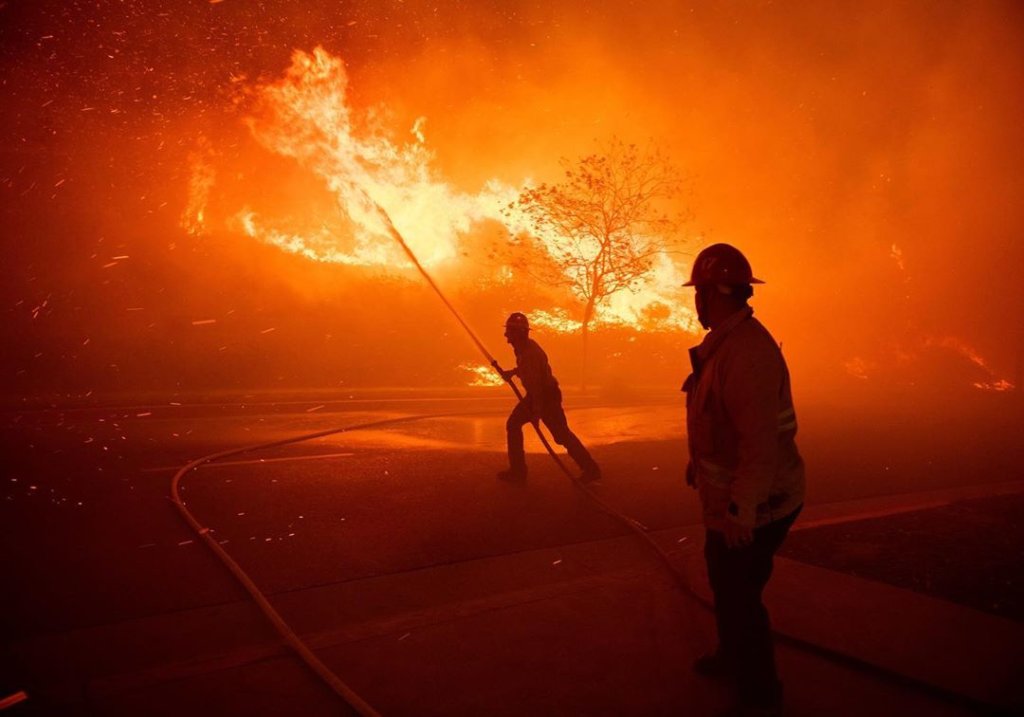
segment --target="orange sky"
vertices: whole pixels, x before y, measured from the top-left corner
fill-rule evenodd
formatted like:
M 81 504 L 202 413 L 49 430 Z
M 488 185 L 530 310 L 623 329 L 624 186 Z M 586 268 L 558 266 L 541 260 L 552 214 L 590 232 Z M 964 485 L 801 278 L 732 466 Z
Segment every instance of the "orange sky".
M 44 2 L 32 9 L 5 7 L 4 105 L 18 108 L 4 119 L 3 207 L 11 228 L 3 249 L 16 274 L 3 296 L 11 340 L 25 346 L 4 370 L 45 381 L 83 363 L 97 373 L 121 347 L 151 340 L 203 368 L 187 375 L 201 376 L 221 346 L 259 348 L 248 335 L 285 322 L 304 308 L 330 317 L 337 283 L 325 269 L 274 256 L 225 227 L 204 238 L 189 237 L 176 225 L 187 196 L 189 154 L 203 135 L 223 166 L 244 173 L 254 207 L 285 194 L 316 209 L 326 200 L 315 179 L 257 146 L 241 121 L 248 110 L 239 90 L 280 77 L 293 50 L 321 46 L 346 60 L 354 109 L 375 114 L 402 142 L 419 116 L 437 176 L 461 192 L 475 193 L 492 177 L 511 184 L 557 177 L 559 157 L 575 157 L 612 135 L 664 145 L 692 179 L 690 236 L 696 241 L 731 241 L 745 250 L 766 284 L 754 303 L 807 382 L 830 381 L 854 358 L 873 372 L 947 369 L 950 362 L 925 359 L 954 338 L 983 356 L 997 376 L 1014 378 L 1024 345 L 1024 291 L 1019 284 L 1022 174 L 1022 14 L 1015 3 L 867 3 L 838 7 L 817 3 L 607 4 L 473 3 L 263 4 L 260 9 L 227 2 L 185 9 L 128 3 L 118 10 Z M 223 336 L 194 340 L 191 320 L 217 314 Z M 293 354 L 278 346 L 251 380 L 267 381 Z M 306 322 L 294 341 L 321 342 L 329 330 Z M 119 320 L 138 302 L 152 315 L 138 326 Z M 372 345 L 372 320 L 358 321 L 359 345 Z M 323 380 L 322 371 L 306 377 L 290 365 L 289 381 Z M 134 257 L 109 270 L 98 268 L 121 255 Z M 44 369 L 35 355 L 55 357 Z M 49 300 L 36 319 L 29 312 Z

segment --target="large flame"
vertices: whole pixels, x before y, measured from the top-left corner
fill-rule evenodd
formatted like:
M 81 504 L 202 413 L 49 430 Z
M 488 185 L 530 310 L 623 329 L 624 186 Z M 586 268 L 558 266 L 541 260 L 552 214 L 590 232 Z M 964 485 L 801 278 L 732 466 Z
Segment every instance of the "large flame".
M 351 247 L 345 250 L 343 238 L 324 233 L 309 238 L 283 231 L 259 231 L 258 219 L 248 210 L 240 216 L 248 233 L 277 246 L 321 261 L 384 266 L 407 261 L 390 237 L 374 204 L 382 206 L 424 266 L 434 265 L 458 256 L 459 236 L 468 233 L 476 222 L 499 216 L 500 207 L 516 195 L 514 189 L 492 184 L 476 195 L 459 192 L 435 176 L 431 166 L 432 157 L 422 140 L 422 118 L 412 128 L 417 141 L 397 145 L 381 127 L 371 125 L 360 137 L 354 132 L 353 114 L 347 102 L 348 77 L 341 60 L 318 47 L 310 54 L 297 50 L 283 79 L 258 88 L 257 112 L 247 120 L 254 137 L 270 151 L 293 158 L 320 177 L 337 198 L 341 215 L 351 221 L 353 239 Z
M 383 268 L 409 265 L 407 259 L 390 237 L 376 206 L 382 206 L 421 262 L 427 267 L 462 262 L 463 240 L 485 221 L 502 223 L 512 237 L 527 230 L 527 223 L 506 210 L 530 180 L 515 188 L 492 179 L 476 194 L 459 191 L 439 177 L 432 167 L 433 155 L 425 144 L 424 117 L 417 119 L 409 133 L 413 139 L 404 143 L 395 142 L 379 119 L 385 112 L 356 117 L 347 100 L 349 80 L 341 59 L 318 47 L 311 53 L 294 51 L 291 64 L 281 79 L 251 88 L 254 109 L 246 122 L 257 143 L 274 154 L 292 158 L 323 182 L 337 200 L 338 215 L 316 229 L 281 226 L 282 220 L 268 220 L 249 205 L 238 210 L 231 219 L 231 226 L 258 240 L 314 261 Z M 686 275 L 668 254 L 657 256 L 646 281 L 634 291 L 617 292 L 598 305 L 591 327 L 616 326 L 652 331 L 695 331 L 694 315 L 679 291 Z M 206 230 L 205 206 L 215 175 L 206 153 L 194 155 L 190 199 L 181 224 L 194 234 Z M 564 306 L 538 310 L 537 323 L 557 332 L 579 332 L 581 325 Z M 561 237 L 540 235 L 539 244 L 551 251 Z
M 274 155 L 291 158 L 321 181 L 335 199 L 338 212 L 315 228 L 287 226 L 282 218 L 267 219 L 248 205 L 234 212 L 230 223 L 252 238 L 314 261 L 385 269 L 408 265 L 408 260 L 389 235 L 378 208 L 382 207 L 425 267 L 448 265 L 465 272 L 466 252 L 467 238 L 485 222 L 503 225 L 511 238 L 529 234 L 540 248 L 555 258 L 560 237 L 536 226 L 514 211 L 514 200 L 530 182 L 514 187 L 491 179 L 477 194 L 457 190 L 433 169 L 433 153 L 427 148 L 424 116 L 415 121 L 404 142 L 395 141 L 381 119 L 387 112 L 357 114 L 348 103 L 349 79 L 341 59 L 318 47 L 310 53 L 294 51 L 291 64 L 280 79 L 249 88 L 252 109 L 246 123 L 257 143 Z M 644 282 L 633 291 L 619 291 L 597 305 L 590 329 L 625 328 L 640 331 L 698 331 L 698 326 L 688 298 L 680 290 L 686 274 L 672 256 L 658 254 Z M 204 141 L 190 159 L 192 174 L 182 226 L 193 235 L 206 231 L 210 220 L 205 210 L 217 175 L 212 150 Z M 567 291 L 566 300 L 553 305 L 528 307 L 533 325 L 558 333 L 581 332 L 581 311 Z M 982 370 L 988 379 L 972 383 L 978 389 L 1001 392 L 1015 388 L 1008 380 L 998 377 L 976 351 L 958 339 L 920 337 L 925 346 L 937 346 L 954 351 Z M 877 371 L 877 363 L 858 356 L 844 366 L 851 375 L 864 379 Z M 488 368 L 468 367 L 475 385 L 493 385 L 497 379 Z M 906 278 L 908 261 L 902 248 L 893 243 L 888 256 Z M 496 267 L 490 280 L 496 283 L 520 280 L 509 267 Z

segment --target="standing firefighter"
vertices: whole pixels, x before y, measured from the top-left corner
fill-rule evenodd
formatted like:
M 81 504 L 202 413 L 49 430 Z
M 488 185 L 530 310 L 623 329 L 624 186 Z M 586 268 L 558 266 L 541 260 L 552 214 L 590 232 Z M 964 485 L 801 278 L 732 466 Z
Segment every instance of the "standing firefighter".
M 766 717 L 781 714 L 782 694 L 776 670 L 769 618 L 761 594 L 772 572 L 773 558 L 802 507 L 804 492 L 804 466 L 795 443 L 796 421 L 787 366 L 778 345 L 746 302 L 753 294 L 752 284 L 760 284 L 743 254 L 728 244 L 714 244 L 698 254 L 688 286 L 695 286 L 695 304 L 700 324 L 709 331 L 699 346 L 689 349 L 692 370 L 683 387 L 687 395 L 687 427 L 690 458 L 686 482 L 699 491 L 706 531 L 705 558 L 714 600 L 719 643 L 716 651 L 698 659 L 693 667 L 700 675 L 735 680 L 739 702 L 726 715 Z
M 599 467 L 579 439 L 569 428 L 561 403 L 562 397 L 558 382 L 553 375 L 546 354 L 537 342 L 529 338 L 529 322 L 524 314 L 515 312 L 506 319 L 504 336 L 513 347 L 516 359 L 516 368 L 500 373 L 507 382 L 514 376 L 518 376 L 526 392 L 506 421 L 509 469 L 500 472 L 497 477 L 508 480 L 521 480 L 527 476 L 524 447 L 523 425 L 543 421 L 556 443 L 565 447 L 570 455 L 583 471 L 579 479 L 586 481 L 598 480 L 601 476 Z

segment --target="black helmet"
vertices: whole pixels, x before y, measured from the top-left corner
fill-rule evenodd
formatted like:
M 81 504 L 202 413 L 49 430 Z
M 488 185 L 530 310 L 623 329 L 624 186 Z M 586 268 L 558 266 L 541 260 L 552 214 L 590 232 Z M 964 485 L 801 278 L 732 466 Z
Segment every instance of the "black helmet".
M 505 325 L 505 329 L 516 329 L 528 331 L 530 327 L 528 319 L 525 314 L 519 312 L 515 312 L 510 314 L 506 320 Z
M 760 284 L 765 282 L 753 277 L 750 263 L 739 250 L 728 244 L 720 243 L 709 246 L 699 253 L 693 265 L 690 280 L 682 286 L 699 286 L 712 284 L 725 285 L 741 285 Z

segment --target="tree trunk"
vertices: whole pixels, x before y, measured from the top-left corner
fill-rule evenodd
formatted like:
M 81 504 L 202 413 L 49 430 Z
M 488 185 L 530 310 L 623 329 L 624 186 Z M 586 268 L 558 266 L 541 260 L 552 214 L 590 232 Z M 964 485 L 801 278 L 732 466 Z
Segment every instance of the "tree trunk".
M 582 390 L 585 394 L 587 388 L 588 352 L 589 325 L 594 315 L 595 300 L 592 298 L 587 301 L 585 308 L 581 327 L 582 345 L 582 359 L 581 382 Z

